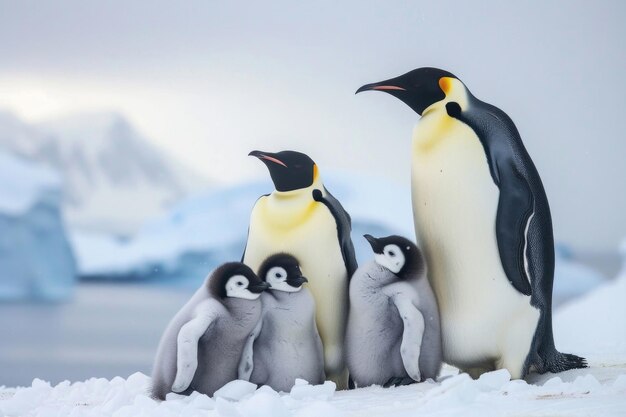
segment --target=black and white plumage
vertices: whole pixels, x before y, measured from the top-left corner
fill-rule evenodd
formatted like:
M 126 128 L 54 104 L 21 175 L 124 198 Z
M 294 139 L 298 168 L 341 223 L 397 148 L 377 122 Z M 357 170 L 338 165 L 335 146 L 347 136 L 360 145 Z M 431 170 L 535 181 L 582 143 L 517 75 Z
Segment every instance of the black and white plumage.
M 497 368 L 507 368 L 514 378 L 524 377 L 529 371 L 554 372 L 586 366 L 585 360 L 577 356 L 558 352 L 555 348 L 552 331 L 551 309 L 554 268 L 554 246 L 550 208 L 540 177 L 512 120 L 501 110 L 476 98 L 457 77 L 446 71 L 434 68 L 421 68 L 392 79 L 363 86 L 357 91 L 376 90 L 387 92 L 402 101 L 422 116 L 414 131 L 412 189 L 414 216 L 416 231 L 430 268 L 430 277 L 440 305 L 445 360 L 476 376 L 483 372 Z
M 346 338 L 346 359 L 351 379 L 358 388 L 375 384 L 385 386 L 407 384 L 437 377 L 442 364 L 442 352 L 439 315 L 436 299 L 426 276 L 426 267 L 420 251 L 414 243 L 400 236 L 391 236 L 377 239 L 369 235 L 365 235 L 375 253 L 375 260 L 359 267 L 350 282 L 350 307 Z
M 254 364 L 249 370 L 246 366 L 246 371 L 250 373 L 250 381 L 258 385 L 267 385 L 278 391 L 289 392 L 297 379 L 303 379 L 314 385 L 323 383 L 325 379 L 324 367 L 323 348 L 315 320 L 315 302 L 309 290 L 303 286 L 309 280 L 302 276 L 298 261 L 292 256 L 287 254 L 278 254 L 270 257 L 260 267 L 259 276 L 271 285 L 270 290 L 263 293 L 261 297 L 263 308 L 262 318 L 248 341 L 253 344 L 252 358 L 246 358 L 246 364 Z
M 288 252 L 297 258 L 304 274 L 310 281 L 307 286 L 315 300 L 316 320 L 324 348 L 324 358 L 326 377 L 336 382 L 340 388 L 346 386 L 343 346 L 347 313 L 347 296 L 348 280 L 357 267 L 355 254 L 350 235 L 351 229 L 351 219 L 339 202 L 325 187 L 317 165 L 308 155 L 293 151 L 274 152 L 254 151 L 249 154 L 261 160 L 268 169 L 275 188 L 271 194 L 258 199 L 251 213 L 248 236 L 243 261 L 256 271 L 268 257 L 277 253 Z
M 235 262 L 225 264 L 216 269 L 169 323 L 159 345 L 152 373 L 152 396 L 163 400 L 168 392 L 175 392 L 188 395 L 194 390 L 211 396 L 218 389 L 230 381 L 238 379 L 246 341 L 258 323 L 261 316 L 261 292 L 268 288 L 268 284 L 260 280 L 249 267 L 241 263 Z

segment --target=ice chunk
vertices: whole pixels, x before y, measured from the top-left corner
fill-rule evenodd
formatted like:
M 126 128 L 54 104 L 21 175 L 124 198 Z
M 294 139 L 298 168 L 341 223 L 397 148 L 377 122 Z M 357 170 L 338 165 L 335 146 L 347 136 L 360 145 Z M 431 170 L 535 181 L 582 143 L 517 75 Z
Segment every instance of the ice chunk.
M 256 385 L 247 381 L 241 380 L 236 380 L 228 383 L 214 393 L 214 398 L 221 398 L 233 401 L 238 401 L 251 394 L 254 393 L 257 387 Z
M 489 372 L 482 374 L 476 382 L 482 390 L 498 390 L 502 388 L 506 383 L 510 381 L 511 376 L 508 370 L 504 369 L 500 369 L 495 371 Z
M 278 394 L 259 390 L 250 398 L 240 403 L 239 410 L 241 414 L 247 417 L 289 417 L 290 413 Z
M 311 398 L 328 400 L 328 399 L 332 398 L 336 389 L 336 384 L 331 381 L 327 381 L 320 385 L 314 385 L 304 384 L 300 383 L 293 386 L 290 392 L 290 396 L 295 399 Z
M 220 397 L 216 397 L 216 409 L 220 417 L 243 417 L 241 413 L 237 409 L 236 404 L 229 401 Z

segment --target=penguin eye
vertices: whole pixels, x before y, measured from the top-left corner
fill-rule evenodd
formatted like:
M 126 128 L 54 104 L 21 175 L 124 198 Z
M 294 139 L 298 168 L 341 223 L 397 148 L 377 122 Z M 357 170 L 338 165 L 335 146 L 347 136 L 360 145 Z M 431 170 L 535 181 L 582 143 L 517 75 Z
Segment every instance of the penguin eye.
M 275 272 L 275 277 L 279 279 L 282 278 L 282 274 L 278 272 L 276 274 Z
M 237 281 L 236 285 L 240 287 L 243 286 L 243 282 L 241 281 Z
M 395 257 L 395 255 L 396 255 L 394 251 L 389 251 L 388 254 L 390 257 Z

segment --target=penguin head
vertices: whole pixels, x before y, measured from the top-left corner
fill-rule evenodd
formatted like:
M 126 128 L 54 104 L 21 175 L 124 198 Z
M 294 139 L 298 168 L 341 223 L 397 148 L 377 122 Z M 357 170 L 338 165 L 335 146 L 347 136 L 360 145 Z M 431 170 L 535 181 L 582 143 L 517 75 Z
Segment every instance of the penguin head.
M 289 254 L 281 253 L 272 256 L 264 261 L 259 270 L 259 275 L 266 283 L 270 284 L 272 290 L 288 292 L 296 292 L 301 290 L 304 283 L 309 281 L 302 274 L 298 260 Z
M 273 182 L 277 191 L 282 192 L 286 192 L 300 189 L 310 187 L 316 179 L 317 171 L 317 167 L 314 161 L 306 154 L 294 151 L 283 151 L 276 153 L 265 152 L 256 150 L 249 153 L 249 156 L 254 156 L 261 160 L 268 168 Z
M 268 289 L 270 285 L 263 281 L 245 264 L 238 262 L 224 263 L 214 271 L 208 282 L 209 292 L 221 299 L 230 298 L 237 298 L 249 300 L 256 300 L 264 290 Z
M 430 67 L 419 68 L 397 77 L 383 81 L 364 85 L 357 90 L 356 93 L 372 90 L 379 91 L 383 91 L 397 98 L 406 104 L 420 115 L 429 107 L 433 104 L 446 98 L 449 93 L 456 83 L 461 83 L 456 76 L 447 71 Z
M 368 234 L 363 236 L 370 244 L 375 255 L 375 259 L 376 263 L 392 272 L 401 278 L 407 278 L 419 276 L 424 269 L 424 263 L 421 252 L 417 246 L 411 241 L 403 237 L 395 235 L 380 238 L 376 238 Z

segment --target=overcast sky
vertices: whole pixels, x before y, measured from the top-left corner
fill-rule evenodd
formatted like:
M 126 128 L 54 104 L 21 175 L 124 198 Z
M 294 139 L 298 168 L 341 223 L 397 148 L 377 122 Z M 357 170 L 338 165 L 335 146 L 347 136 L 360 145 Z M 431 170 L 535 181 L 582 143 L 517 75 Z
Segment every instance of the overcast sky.
M 455 73 L 478 97 L 505 110 L 516 123 L 544 181 L 551 202 L 557 238 L 583 248 L 612 249 L 626 233 L 626 38 L 626 1 L 508 2 L 425 1 L 401 2 L 327 1 L 305 2 L 171 2 L 145 1 L 0 1 L 0 105 L 31 122 L 77 111 L 112 110 L 123 112 L 140 131 L 182 161 L 218 181 L 232 182 L 267 174 L 261 166 L 245 156 L 252 149 L 272 150 L 295 149 L 309 153 L 321 167 L 367 172 L 409 184 L 411 132 L 418 116 L 400 102 L 383 94 L 353 94 L 360 85 L 388 78 L 421 66 L 437 66 Z

